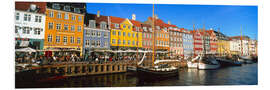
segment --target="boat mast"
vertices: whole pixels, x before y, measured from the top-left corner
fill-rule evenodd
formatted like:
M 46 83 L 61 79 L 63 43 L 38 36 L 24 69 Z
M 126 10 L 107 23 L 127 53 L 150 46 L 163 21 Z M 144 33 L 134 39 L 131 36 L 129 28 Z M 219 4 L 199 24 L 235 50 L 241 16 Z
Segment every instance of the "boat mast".
M 153 33 L 152 31 L 153 41 L 152 40 L 153 45 L 152 43 L 153 47 L 152 52 L 153 50 L 152 55 L 152 66 L 154 66 L 155 56 L 155 33 L 154 22 L 155 18 L 154 11 L 154 2 L 153 2 L 152 15 L 153 13 L 152 18 L 152 25 Z
M 240 36 L 241 44 L 241 56 L 243 56 L 243 48 L 242 35 L 242 27 L 240 25 L 241 38 Z
M 204 50 L 203 53 L 206 54 L 206 50 L 205 49 L 206 49 L 205 44 L 205 36 L 203 36 L 206 35 L 205 33 L 204 35 L 205 32 L 205 25 L 203 23 L 203 35 L 202 34 L 203 38 L 203 50 Z

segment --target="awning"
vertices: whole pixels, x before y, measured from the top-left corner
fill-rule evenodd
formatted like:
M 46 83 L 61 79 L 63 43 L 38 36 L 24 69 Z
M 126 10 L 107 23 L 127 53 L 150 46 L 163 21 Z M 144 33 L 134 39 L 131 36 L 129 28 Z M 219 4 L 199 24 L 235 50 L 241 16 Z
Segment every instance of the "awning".
M 27 47 L 29 45 L 29 41 L 23 41 L 20 43 L 20 47 Z
M 21 52 L 36 52 L 36 50 L 29 47 L 25 48 L 17 49 L 14 51 Z

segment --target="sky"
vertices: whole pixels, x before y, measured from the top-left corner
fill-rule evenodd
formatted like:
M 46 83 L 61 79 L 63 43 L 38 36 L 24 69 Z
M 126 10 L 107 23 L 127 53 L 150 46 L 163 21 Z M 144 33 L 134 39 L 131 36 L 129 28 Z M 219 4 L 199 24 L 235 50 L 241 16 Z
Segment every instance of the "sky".
M 228 36 L 241 36 L 241 27 L 242 29 L 242 34 L 250 37 L 257 40 L 258 30 L 258 6 L 246 6 L 240 5 L 242 6 L 230 5 L 204 5 L 170 4 L 155 4 L 155 14 L 157 14 L 158 18 L 162 20 L 167 23 L 169 21 L 180 28 L 185 28 L 193 31 L 193 23 L 195 26 L 195 28 L 203 28 L 203 25 L 205 25 L 205 28 L 208 29 L 212 28 L 217 31 L 219 28 L 221 32 Z M 118 17 L 131 19 L 132 14 L 136 14 L 136 20 L 143 22 L 147 20 L 148 17 L 152 16 L 152 10 L 153 4 L 140 4 L 126 3 L 128 4 L 123 3 L 119 4 L 115 3 L 114 4 L 110 3 L 87 3 L 86 9 L 88 13 L 96 14 L 99 9 L 101 15 L 110 16 L 114 16 Z

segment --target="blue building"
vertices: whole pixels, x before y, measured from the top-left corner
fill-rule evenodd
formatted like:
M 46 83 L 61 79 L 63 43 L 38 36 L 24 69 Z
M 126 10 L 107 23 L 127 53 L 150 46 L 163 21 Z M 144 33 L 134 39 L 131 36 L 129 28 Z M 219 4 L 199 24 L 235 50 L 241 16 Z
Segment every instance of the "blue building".
M 188 57 L 192 57 L 193 53 L 194 53 L 193 50 L 194 47 L 193 42 L 193 35 L 187 30 L 184 29 L 182 30 L 183 34 L 182 32 L 183 45 L 184 55 L 184 59 L 187 59 Z
M 90 54 L 88 53 L 93 52 L 99 50 L 103 50 L 110 49 L 110 32 L 108 22 L 109 17 L 107 16 L 105 16 L 99 15 L 99 11 L 97 15 L 93 14 L 86 13 L 85 15 L 84 26 L 84 35 L 83 52 L 86 54 Z

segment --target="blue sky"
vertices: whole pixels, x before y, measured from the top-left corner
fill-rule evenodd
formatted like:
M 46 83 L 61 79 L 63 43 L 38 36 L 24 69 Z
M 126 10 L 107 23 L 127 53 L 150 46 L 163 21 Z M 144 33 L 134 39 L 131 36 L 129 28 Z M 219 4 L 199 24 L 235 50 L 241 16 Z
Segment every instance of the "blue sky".
M 204 23 L 206 29 L 212 28 L 216 30 L 219 28 L 221 32 L 229 36 L 233 36 L 240 35 L 240 27 L 242 26 L 243 35 L 247 35 L 253 39 L 257 39 L 258 29 L 258 6 L 246 6 L 240 5 L 242 6 L 222 5 L 194 5 L 172 4 L 155 4 L 155 14 L 161 19 L 165 22 L 171 21 L 172 24 L 176 25 L 181 28 L 193 29 L 193 25 L 194 23 L 196 28 L 202 28 Z M 99 9 L 101 15 L 110 16 L 114 16 L 123 18 L 127 18 L 131 19 L 131 16 L 133 13 L 136 14 L 136 20 L 144 22 L 150 16 L 152 16 L 152 4 L 122 4 L 102 3 L 88 3 L 86 8 L 88 13 L 96 14 Z

